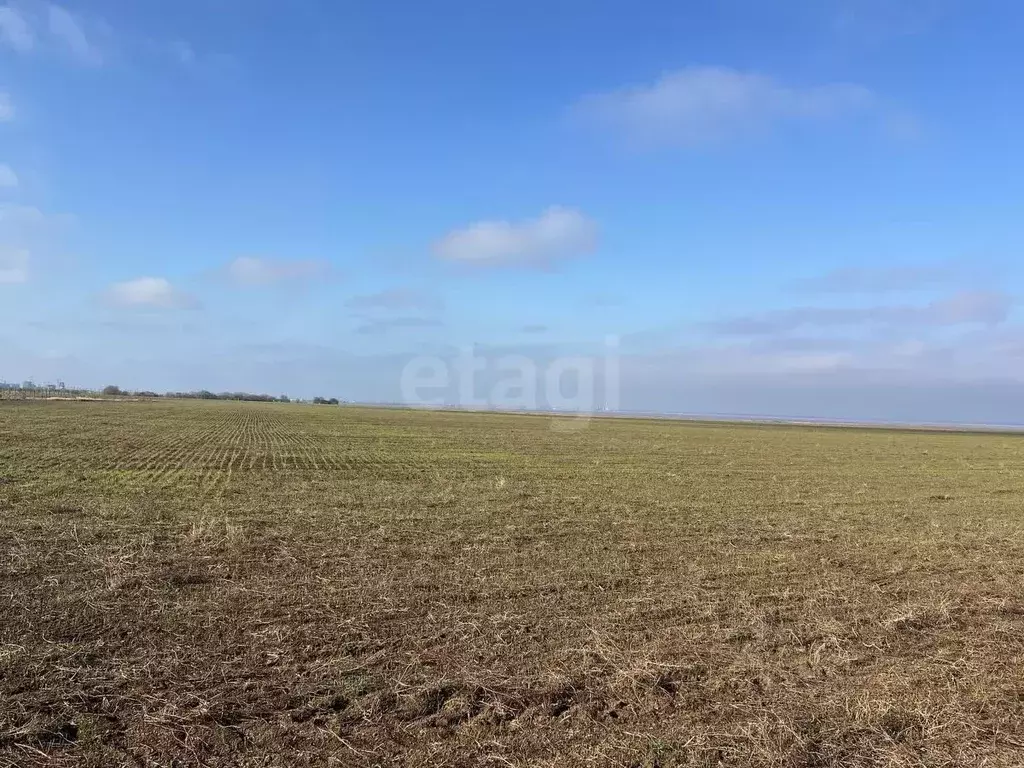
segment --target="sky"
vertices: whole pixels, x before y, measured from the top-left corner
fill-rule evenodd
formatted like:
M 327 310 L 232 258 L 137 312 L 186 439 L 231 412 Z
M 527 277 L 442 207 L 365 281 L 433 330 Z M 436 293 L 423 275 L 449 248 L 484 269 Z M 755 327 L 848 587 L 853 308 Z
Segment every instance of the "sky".
M 386 402 L 417 400 L 445 403 L 937 422 L 1024 423 L 1024 100 L 1024 8 L 1007 0 L 720 0 L 697 2 L 574 0 L 418 3 L 239 0 L 66 0 L 62 4 L 15 0 L 0 5 L 0 379 L 166 391 L 211 389 Z

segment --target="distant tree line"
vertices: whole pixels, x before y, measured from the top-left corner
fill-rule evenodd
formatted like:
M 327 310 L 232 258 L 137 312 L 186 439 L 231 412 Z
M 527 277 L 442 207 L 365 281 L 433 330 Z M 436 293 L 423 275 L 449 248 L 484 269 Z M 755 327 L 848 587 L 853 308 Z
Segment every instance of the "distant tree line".
M 128 390 L 112 384 L 106 386 L 98 392 L 92 389 L 68 388 L 62 382 L 57 385 L 37 385 L 31 382 L 16 384 L 0 381 L 0 391 L 30 396 L 52 395 L 79 396 L 95 396 L 99 394 L 108 397 L 127 397 L 213 400 L 291 403 L 292 399 L 286 395 L 275 396 L 245 392 L 223 392 L 217 393 L 207 390 L 159 393 L 146 390 Z M 320 405 L 340 405 L 341 401 L 335 397 L 328 398 L 317 396 L 311 402 Z
M 106 396 L 128 396 L 149 398 L 219 400 L 257 402 L 272 402 L 289 403 L 293 400 L 286 395 L 275 396 L 243 392 L 227 392 L 215 393 L 208 390 L 203 390 L 184 392 L 169 392 L 162 394 L 150 391 L 131 391 L 125 390 L 115 385 L 109 385 L 102 390 L 102 394 Z M 337 398 L 326 398 L 317 396 L 311 401 L 315 404 L 339 405 L 341 401 Z
M 82 397 L 93 396 L 97 395 L 96 390 L 66 385 L 62 382 L 46 384 L 39 384 L 29 381 L 22 383 L 11 383 L 0 380 L 0 399 L 20 399 L 38 397 Z
M 291 402 L 290 398 L 284 395 L 277 397 L 265 394 L 258 394 L 242 392 L 226 392 L 216 393 L 206 390 L 188 392 L 168 392 L 164 396 L 169 398 L 182 399 L 225 400 L 261 402 Z

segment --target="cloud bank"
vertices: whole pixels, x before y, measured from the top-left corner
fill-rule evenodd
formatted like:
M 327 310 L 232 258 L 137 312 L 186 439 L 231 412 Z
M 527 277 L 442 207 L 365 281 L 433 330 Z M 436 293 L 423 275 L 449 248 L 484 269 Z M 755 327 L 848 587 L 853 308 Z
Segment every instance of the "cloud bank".
M 997 291 L 971 291 L 960 293 L 922 305 L 886 305 L 853 308 L 835 307 L 802 307 L 727 318 L 707 324 L 707 328 L 721 335 L 764 335 L 795 331 L 806 328 L 877 325 L 898 326 L 941 326 L 967 324 L 995 325 L 1006 320 L 1014 303 L 1013 296 Z

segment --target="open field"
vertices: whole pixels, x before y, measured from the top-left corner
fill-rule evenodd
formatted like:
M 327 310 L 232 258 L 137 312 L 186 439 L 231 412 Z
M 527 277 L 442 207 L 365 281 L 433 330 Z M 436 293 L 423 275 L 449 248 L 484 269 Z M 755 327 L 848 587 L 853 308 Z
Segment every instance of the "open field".
M 149 403 L 10 402 L 0 404 L 0 765 L 170 765 L 742 766 L 1016 766 L 1024 763 L 1024 436 L 606 419 L 587 423 L 541 417 L 276 405 L 169 401 Z

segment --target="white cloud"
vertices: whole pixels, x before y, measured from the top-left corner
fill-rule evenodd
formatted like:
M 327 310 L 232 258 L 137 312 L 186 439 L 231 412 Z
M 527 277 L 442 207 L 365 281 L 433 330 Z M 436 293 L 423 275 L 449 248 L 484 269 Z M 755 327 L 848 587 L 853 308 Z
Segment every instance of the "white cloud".
M 13 120 L 15 115 L 15 108 L 8 94 L 0 91 L 0 122 L 7 122 Z
M 198 303 L 195 298 L 177 289 L 165 278 L 144 277 L 113 284 L 107 291 L 108 302 L 115 306 L 125 308 L 180 309 L 198 308 Z
M 102 63 L 103 57 L 98 47 L 89 40 L 81 22 L 72 14 L 58 5 L 50 4 L 48 11 L 48 26 L 50 34 L 81 62 L 92 65 L 98 65 Z
M 241 256 L 232 261 L 226 268 L 227 276 L 237 284 L 251 286 L 267 285 L 284 282 L 310 280 L 328 275 L 330 269 L 328 263 L 317 260 L 296 260 L 292 261 L 272 259 L 250 256 Z
M 555 206 L 546 210 L 537 218 L 519 222 L 497 221 L 481 221 L 451 232 L 433 244 L 435 256 L 447 261 L 478 266 L 505 266 L 514 265 L 545 268 L 560 260 L 592 252 L 597 246 L 597 225 L 578 210 Z
M 27 282 L 29 275 L 29 250 L 0 245 L 0 285 L 7 284 L 17 284 Z
M 8 5 L 0 8 L 0 40 L 17 52 L 22 53 L 30 51 L 34 44 L 34 37 L 31 27 L 24 17 L 14 8 Z
M 0 164 L 0 189 L 17 187 L 19 183 L 16 173 L 7 164 Z
M 636 86 L 585 97 L 574 108 L 575 114 L 612 130 L 638 146 L 696 146 L 757 132 L 786 121 L 831 119 L 869 111 L 877 106 L 877 99 L 869 89 L 856 84 L 838 83 L 804 87 L 785 85 L 766 75 L 720 67 L 691 67 L 666 74 L 652 84 Z

